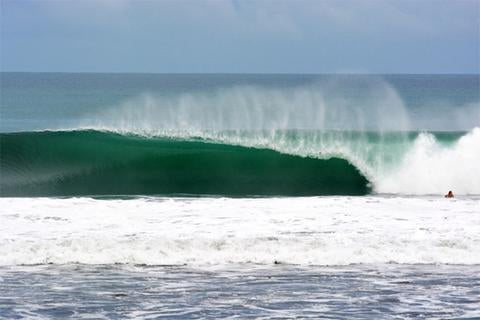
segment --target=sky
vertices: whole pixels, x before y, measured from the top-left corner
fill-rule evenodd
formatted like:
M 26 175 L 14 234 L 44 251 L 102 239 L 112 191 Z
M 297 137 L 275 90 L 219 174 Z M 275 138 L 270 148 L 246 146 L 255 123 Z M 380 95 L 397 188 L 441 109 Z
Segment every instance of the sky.
M 55 0 L 1 0 L 0 58 L 2 71 L 52 72 L 140 72 L 163 73 L 476 73 L 480 73 L 480 0 L 227 0 Z

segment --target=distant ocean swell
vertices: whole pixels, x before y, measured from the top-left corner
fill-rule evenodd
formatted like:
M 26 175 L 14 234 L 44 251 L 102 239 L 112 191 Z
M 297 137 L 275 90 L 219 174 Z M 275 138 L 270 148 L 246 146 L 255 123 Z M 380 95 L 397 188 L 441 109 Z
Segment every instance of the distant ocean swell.
M 458 194 L 480 194 L 480 128 L 467 132 L 437 133 L 408 133 L 322 132 L 294 130 L 276 131 L 235 131 L 192 133 L 173 132 L 151 135 L 92 130 L 51 131 L 0 133 L 1 169 L 0 196 L 58 196 L 180 194 L 241 196 L 268 195 L 302 196 L 311 195 L 364 195 L 372 192 L 406 194 L 434 194 L 452 189 Z

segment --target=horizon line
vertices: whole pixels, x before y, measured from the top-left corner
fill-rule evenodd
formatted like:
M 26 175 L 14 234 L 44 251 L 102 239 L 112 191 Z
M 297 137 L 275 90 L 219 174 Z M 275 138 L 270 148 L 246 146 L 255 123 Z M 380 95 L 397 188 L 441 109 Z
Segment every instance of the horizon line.
M 122 71 L 104 71 L 100 72 L 94 71 L 0 71 L 0 73 L 38 73 L 61 74 L 139 74 L 162 75 L 475 75 L 480 76 L 480 72 L 476 73 L 460 73 L 456 72 L 438 73 L 429 73 L 421 72 L 417 73 L 403 72 L 389 72 L 383 73 L 375 72 L 371 73 L 361 72 L 354 72 L 350 73 L 346 72 L 327 72 L 323 73 L 319 72 L 310 72 L 306 73 L 296 72 L 144 72 Z

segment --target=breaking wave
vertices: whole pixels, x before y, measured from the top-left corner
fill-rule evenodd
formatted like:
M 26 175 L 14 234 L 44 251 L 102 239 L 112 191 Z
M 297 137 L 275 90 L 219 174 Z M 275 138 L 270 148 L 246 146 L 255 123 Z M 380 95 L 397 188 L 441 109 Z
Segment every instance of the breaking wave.
M 200 136 L 177 132 L 158 136 L 145 136 L 88 130 L 1 133 L 1 196 L 49 196 L 181 194 L 230 195 L 238 196 L 257 195 L 360 195 L 372 192 L 402 194 L 436 194 L 451 190 L 458 194 L 480 194 L 480 129 L 476 128 L 469 132 L 433 133 L 412 132 L 406 133 L 391 132 L 382 134 L 374 132 L 291 130 L 277 131 L 239 131 L 205 132 Z

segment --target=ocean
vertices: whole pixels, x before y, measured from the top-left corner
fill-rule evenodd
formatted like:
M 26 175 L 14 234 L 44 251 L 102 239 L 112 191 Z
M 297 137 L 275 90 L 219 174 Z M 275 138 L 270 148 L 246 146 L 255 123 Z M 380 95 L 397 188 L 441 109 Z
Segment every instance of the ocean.
M 2 73 L 0 87 L 0 318 L 30 318 L 246 318 L 279 319 L 287 318 L 372 319 L 472 319 L 480 317 L 480 102 L 480 77 L 476 75 L 298 75 L 276 74 L 138 74 Z M 452 200 L 442 197 L 451 189 L 456 196 Z

